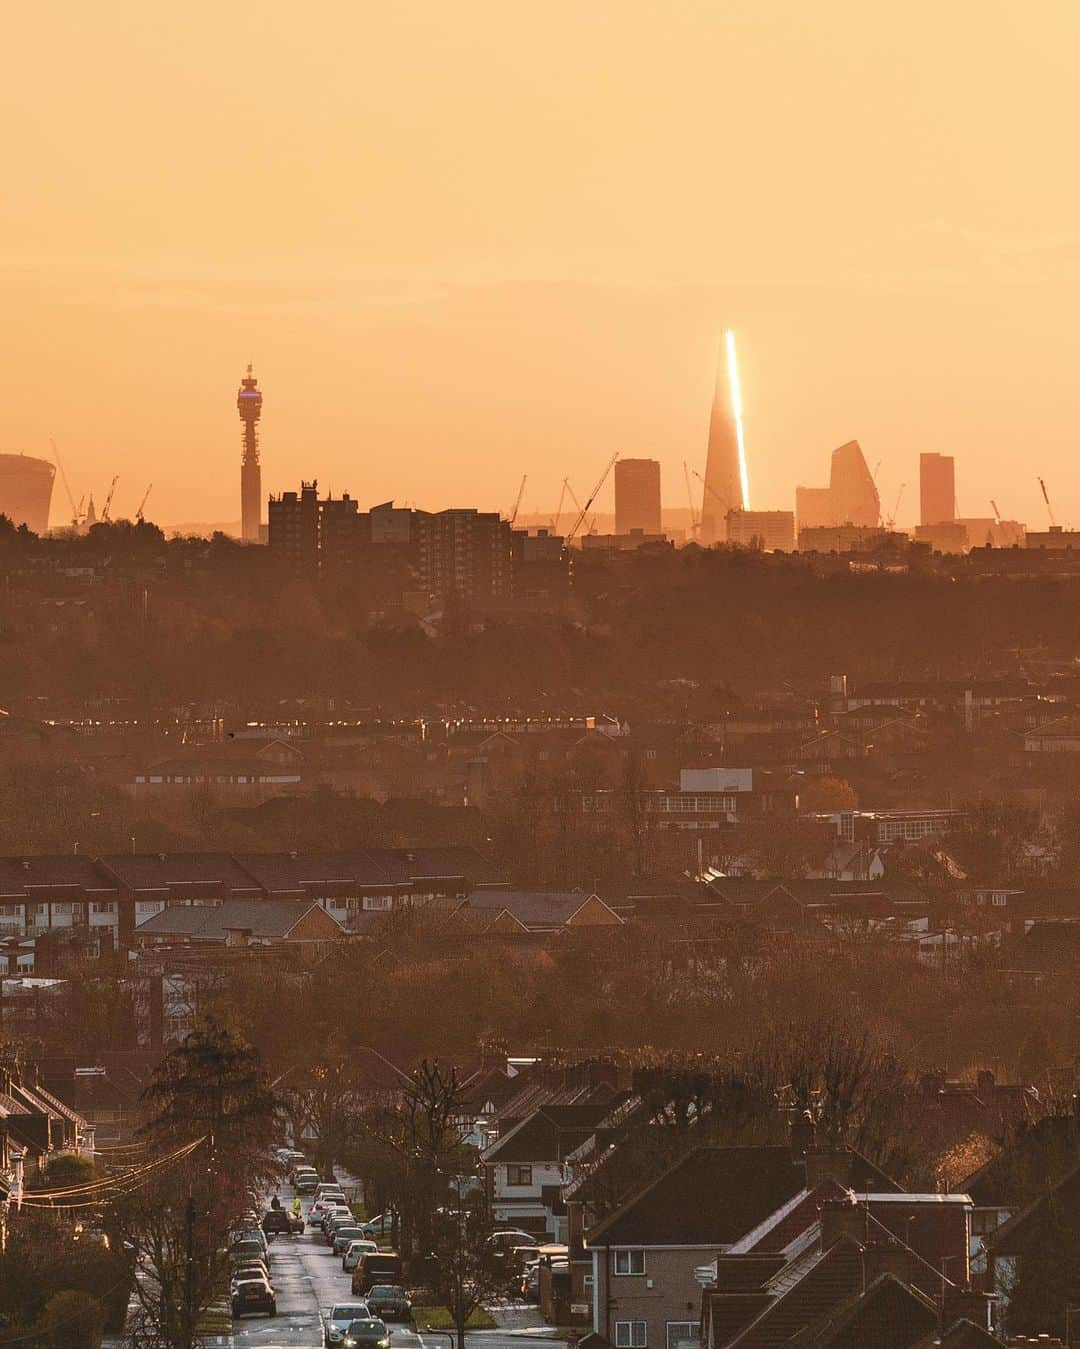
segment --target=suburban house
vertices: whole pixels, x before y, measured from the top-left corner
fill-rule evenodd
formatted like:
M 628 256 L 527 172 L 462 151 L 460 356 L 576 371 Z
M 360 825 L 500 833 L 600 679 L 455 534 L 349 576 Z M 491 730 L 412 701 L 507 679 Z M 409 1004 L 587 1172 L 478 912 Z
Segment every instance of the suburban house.
M 63 1102 L 41 1084 L 36 1066 L 26 1069 L 16 1060 L 0 1061 L 0 1182 L 6 1174 L 8 1187 L 24 1174 L 44 1167 L 52 1156 L 61 1153 L 94 1154 L 94 1128 L 79 1113 Z
M 302 900 L 228 900 L 216 905 L 176 905 L 159 912 L 137 927 L 134 934 L 136 945 L 143 946 L 170 944 L 208 944 L 231 947 L 276 945 L 282 943 L 339 941 L 345 934 L 341 925 L 318 905 Z
M 961 1327 L 958 1343 L 996 1343 L 988 1333 L 993 1299 L 969 1286 L 966 1262 L 966 1195 L 847 1194 L 822 1202 L 813 1224 L 792 1241 L 783 1221 L 755 1242 L 743 1241 L 703 1269 L 702 1340 L 703 1349 L 770 1349 L 789 1344 L 818 1349 L 906 1349 L 942 1343 L 941 1331 Z M 919 1233 L 918 1246 L 905 1240 L 908 1231 Z M 970 1341 L 971 1331 L 986 1338 Z
M 530 933 L 547 933 L 579 928 L 622 925 L 623 919 L 595 893 L 575 892 L 537 892 L 492 889 L 473 891 L 464 903 L 470 909 L 492 910 L 510 915 Z
M 698 1337 L 701 1269 L 727 1252 L 781 1251 L 814 1226 L 823 1198 L 840 1196 L 848 1187 L 862 1191 L 897 1192 L 896 1184 L 854 1151 L 774 1146 L 755 1147 L 701 1147 L 690 1152 L 585 1234 L 592 1271 L 582 1293 L 591 1295 L 593 1329 L 618 1349 L 675 1349 L 684 1340 Z
M 588 1138 L 609 1111 L 611 1103 L 608 1099 L 574 1104 L 545 1104 L 516 1122 L 504 1121 L 509 1126 L 481 1154 L 495 1220 L 562 1242 L 567 1241 L 568 1231 L 562 1188 L 567 1178 L 566 1159 Z

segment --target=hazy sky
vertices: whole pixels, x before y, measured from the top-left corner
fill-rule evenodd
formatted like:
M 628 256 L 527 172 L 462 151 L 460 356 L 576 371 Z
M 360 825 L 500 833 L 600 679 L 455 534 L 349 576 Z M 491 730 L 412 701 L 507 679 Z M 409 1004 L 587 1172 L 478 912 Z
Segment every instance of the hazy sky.
M 1080 525 L 1080 337 L 1080 193 L 1076 171 L 1080 7 L 1068 0 L 914 0 L 890 6 L 858 0 L 543 0 L 311 0 L 307 3 L 46 3 L 9 13 L 0 73 L 0 274 L 4 294 L 0 448 L 46 454 L 55 435 L 77 498 L 120 474 L 114 513 L 130 513 L 152 479 L 151 516 L 162 521 L 239 519 L 239 429 L 234 394 L 245 362 L 253 359 L 264 391 L 263 483 L 271 491 L 304 477 L 361 499 L 508 508 L 526 471 L 525 510 L 553 510 L 565 473 L 583 495 L 613 451 L 662 459 L 666 505 L 685 506 L 682 460 L 703 468 L 714 358 L 723 326 L 739 333 L 753 505 L 791 508 L 795 481 L 823 482 L 831 447 L 857 436 L 889 506 L 906 480 L 902 521 L 913 517 L 920 450 L 956 453 L 960 511 L 1045 520 L 1034 475 L 1044 474 L 1061 518 Z M 58 480 L 53 521 L 68 511 Z

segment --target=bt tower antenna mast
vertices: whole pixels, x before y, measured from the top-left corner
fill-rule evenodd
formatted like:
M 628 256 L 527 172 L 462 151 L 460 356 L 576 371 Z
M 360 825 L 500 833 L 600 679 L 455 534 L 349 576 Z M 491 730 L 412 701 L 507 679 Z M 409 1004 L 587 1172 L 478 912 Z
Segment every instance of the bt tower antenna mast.
M 241 536 L 244 541 L 259 542 L 261 535 L 261 473 L 259 453 L 258 426 L 261 414 L 263 394 L 258 388 L 252 365 L 248 364 L 237 398 L 237 407 L 242 423 L 241 496 Z

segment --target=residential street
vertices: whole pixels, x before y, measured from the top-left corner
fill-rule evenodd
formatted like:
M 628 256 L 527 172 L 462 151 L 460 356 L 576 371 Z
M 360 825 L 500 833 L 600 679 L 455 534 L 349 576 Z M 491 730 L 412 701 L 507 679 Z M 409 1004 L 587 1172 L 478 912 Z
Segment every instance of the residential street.
M 270 1244 L 271 1277 L 277 1293 L 277 1317 L 250 1316 L 234 1321 L 233 1344 L 240 1349 L 322 1349 L 322 1318 L 333 1303 L 351 1300 L 350 1276 L 341 1269 L 341 1262 L 322 1241 L 317 1229 L 306 1229 L 302 1236 L 275 1238 Z M 468 1339 L 478 1349 L 528 1349 L 528 1345 L 551 1340 L 551 1332 L 542 1326 L 538 1310 L 530 1317 L 515 1309 L 513 1329 L 471 1332 Z M 445 1333 L 418 1334 L 409 1327 L 391 1324 L 392 1349 L 453 1349 Z M 293 1190 L 283 1185 L 277 1192 L 286 1208 L 292 1202 Z M 310 1201 L 304 1200 L 305 1220 Z M 516 1329 L 523 1319 L 531 1324 Z

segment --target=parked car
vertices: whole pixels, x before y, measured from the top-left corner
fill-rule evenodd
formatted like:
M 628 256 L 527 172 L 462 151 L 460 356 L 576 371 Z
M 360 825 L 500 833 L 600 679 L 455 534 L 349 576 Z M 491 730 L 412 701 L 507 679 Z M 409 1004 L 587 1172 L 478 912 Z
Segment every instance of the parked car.
M 276 1316 L 276 1293 L 267 1279 L 250 1278 L 238 1282 L 233 1290 L 231 1298 L 232 1314 L 234 1318 L 251 1312 L 260 1311 L 270 1316 Z
M 375 1285 L 368 1291 L 367 1300 L 371 1313 L 385 1321 L 390 1320 L 408 1321 L 411 1316 L 411 1303 L 403 1287 L 399 1285 Z
M 261 1247 L 264 1254 L 268 1251 L 268 1244 L 266 1236 L 256 1218 L 250 1225 L 234 1228 L 228 1233 L 227 1243 L 230 1250 L 234 1246 L 243 1241 L 256 1241 Z
M 390 1344 L 390 1337 L 385 1323 L 377 1317 L 353 1320 L 348 1327 L 343 1342 L 346 1349 L 387 1349 Z
M 331 1235 L 332 1247 L 335 1255 L 343 1255 L 353 1240 L 361 1237 L 361 1229 L 354 1223 L 350 1224 L 346 1223 L 332 1228 Z
M 355 1320 L 368 1318 L 369 1313 L 366 1301 L 354 1300 L 349 1302 L 339 1303 L 332 1306 L 324 1322 L 323 1331 L 323 1339 L 324 1349 L 341 1344 L 349 1326 Z
M 344 1271 L 350 1272 L 354 1270 L 362 1255 L 369 1251 L 377 1252 L 378 1248 L 377 1243 L 372 1240 L 354 1238 L 350 1242 L 342 1257 L 342 1267 Z
M 266 1263 L 266 1249 L 263 1244 L 253 1239 L 245 1239 L 230 1245 L 228 1253 L 230 1265 L 236 1267 L 254 1262 Z
M 333 1233 L 337 1227 L 346 1225 L 359 1227 L 357 1220 L 350 1210 L 344 1206 L 335 1206 L 324 1214 L 320 1225 L 323 1237 L 328 1244 L 332 1244 Z M 362 1235 L 358 1230 L 357 1235 Z
M 268 1266 L 262 1262 L 253 1261 L 248 1264 L 234 1267 L 230 1277 L 230 1292 L 236 1284 L 245 1279 L 253 1279 L 264 1278 L 269 1282 L 270 1278 Z
M 378 1284 L 401 1284 L 403 1280 L 403 1264 L 401 1256 L 394 1251 L 378 1251 L 365 1253 L 360 1259 L 353 1271 L 352 1278 L 352 1291 L 354 1295 L 366 1295 L 369 1289 Z
M 365 1236 L 374 1237 L 384 1237 L 392 1234 L 396 1217 L 392 1212 L 386 1212 L 366 1221 L 362 1224 Z
M 488 1239 L 488 1243 L 499 1251 L 508 1252 L 516 1247 L 525 1246 L 539 1246 L 539 1240 L 536 1236 L 521 1229 L 507 1228 L 494 1231 Z

